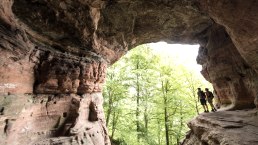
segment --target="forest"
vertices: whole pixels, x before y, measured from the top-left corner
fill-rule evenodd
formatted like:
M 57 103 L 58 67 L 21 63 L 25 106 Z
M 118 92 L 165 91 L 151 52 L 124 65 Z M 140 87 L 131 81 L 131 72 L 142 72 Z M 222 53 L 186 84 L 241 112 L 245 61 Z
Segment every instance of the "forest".
M 182 64 L 178 64 L 176 60 L 171 57 L 158 54 L 151 49 L 148 44 L 135 47 L 117 62 L 108 68 L 106 83 L 103 91 L 105 115 L 110 137 L 114 145 L 179 145 L 181 140 L 184 138 L 188 130 L 187 122 L 199 114 L 204 112 L 198 100 L 197 93 L 197 87 L 205 88 L 206 87 L 212 88 L 209 83 L 205 81 L 201 75 L 189 69 Z

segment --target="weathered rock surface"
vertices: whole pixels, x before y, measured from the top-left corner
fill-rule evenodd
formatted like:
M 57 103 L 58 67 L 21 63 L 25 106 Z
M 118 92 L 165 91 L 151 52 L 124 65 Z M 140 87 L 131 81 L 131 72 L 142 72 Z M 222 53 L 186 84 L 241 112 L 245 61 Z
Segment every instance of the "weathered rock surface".
M 101 93 L 96 93 L 94 94 L 86 94 L 79 96 L 74 94 L 64 95 L 37 95 L 33 96 L 29 95 L 6 95 L 1 98 L 1 106 L 4 106 L 0 120 L 1 124 L 0 128 L 2 130 L 0 134 L 3 138 L 0 140 L 0 144 L 66 144 L 108 144 L 109 142 L 106 129 L 102 105 L 102 97 Z M 62 138 L 54 138 L 62 136 Z
M 239 53 L 238 55 L 242 59 L 234 57 L 235 65 L 230 63 L 229 63 L 232 67 L 238 74 L 242 76 L 242 79 L 229 79 L 230 83 L 234 83 L 228 87 L 236 95 L 244 97 L 255 97 L 255 104 L 258 104 L 257 86 L 258 82 L 257 70 L 258 62 L 257 52 L 258 50 L 257 45 L 258 41 L 257 36 L 258 22 L 257 17 L 257 13 L 258 1 L 252 1 L 230 0 L 231 1 L 225 0 L 220 1 L 212 0 L 205 0 L 201 1 L 202 9 L 217 23 L 224 27 L 232 42 L 232 47 L 236 47 L 235 53 L 231 54 Z M 223 39 L 217 39 L 217 43 L 221 44 Z M 241 106 L 241 103 L 239 104 L 233 101 L 234 105 Z M 224 47 L 216 44 L 215 43 L 215 47 Z M 237 100 L 242 97 L 237 97 L 233 100 Z M 254 70 L 257 73 L 253 73 Z M 231 94 L 227 96 L 232 96 Z
M 51 0 L 0 0 L 0 115 L 0 121 L 1 133 L 0 144 L 82 144 L 95 145 L 110 144 L 106 130 L 103 111 L 101 89 L 106 77 L 106 67 L 116 61 L 130 49 L 140 44 L 159 41 L 163 40 L 170 43 L 177 43 L 200 44 L 200 49 L 197 61 L 203 66 L 202 75 L 212 83 L 224 105 L 231 105 L 231 109 L 238 109 L 251 108 L 258 104 L 257 91 L 258 80 L 257 33 L 257 1 L 231 0 L 205 0 L 201 1 L 197 0 L 136 0 L 132 1 L 122 0 L 111 0 L 107 1 L 97 0 L 65 0 L 61 1 Z M 191 137 L 196 136 L 193 131 Z
M 257 145 L 258 143 L 257 133 L 258 125 L 258 117 L 257 110 L 239 110 L 235 111 L 221 111 L 214 113 L 210 113 L 202 114 L 197 117 L 188 123 L 189 128 L 191 129 L 185 139 L 182 143 L 182 145 Z
M 82 94 L 96 92 L 101 92 L 103 83 L 104 83 L 106 73 L 106 69 L 107 65 L 105 61 L 100 59 L 93 60 L 89 60 L 82 58 L 79 59 L 71 55 L 65 54 L 66 55 L 59 54 L 56 56 L 48 52 L 44 52 L 46 53 L 38 54 L 39 59 L 37 63 L 37 69 L 36 67 L 35 77 L 36 81 L 34 85 L 34 92 L 41 94 L 52 94 L 73 93 Z
M 206 79 L 212 83 L 215 90 L 216 90 L 222 104 L 226 105 L 230 105 L 231 109 L 251 108 L 254 107 L 254 99 L 256 96 L 256 91 L 258 88 L 257 84 L 258 79 L 255 70 L 250 67 L 244 60 L 239 53 L 236 48 L 233 44 L 230 38 L 222 26 L 215 25 L 210 29 L 208 42 L 206 46 L 201 46 L 199 50 L 199 55 L 196 61 L 203 66 L 202 74 Z

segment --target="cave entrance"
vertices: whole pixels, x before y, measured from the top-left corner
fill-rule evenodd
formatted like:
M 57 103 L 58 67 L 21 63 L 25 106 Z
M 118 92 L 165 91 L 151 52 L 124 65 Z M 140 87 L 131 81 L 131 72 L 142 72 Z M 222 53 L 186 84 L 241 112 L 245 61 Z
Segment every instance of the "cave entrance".
M 103 91 L 105 112 L 106 116 L 106 123 L 109 129 L 110 136 L 112 141 L 118 144 L 168 144 L 178 144 L 180 140 L 184 137 L 188 129 L 186 124 L 189 120 L 203 111 L 196 94 L 198 86 L 203 89 L 208 88 L 213 91 L 211 84 L 204 79 L 200 72 L 202 68 L 196 63 L 196 59 L 199 49 L 199 45 L 168 44 L 164 42 L 159 42 L 142 45 L 134 48 L 108 69 L 106 85 Z

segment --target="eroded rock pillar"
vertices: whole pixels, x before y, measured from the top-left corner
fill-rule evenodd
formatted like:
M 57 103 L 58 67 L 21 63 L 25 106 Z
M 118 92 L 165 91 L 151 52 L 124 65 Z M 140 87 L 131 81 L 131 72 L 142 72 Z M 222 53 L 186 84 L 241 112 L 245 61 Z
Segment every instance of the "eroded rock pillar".
M 106 74 L 106 69 L 107 65 L 105 61 L 99 58 L 100 59 L 89 60 L 89 59 L 73 57 L 68 54 L 54 55 L 50 53 L 45 53 L 39 55 L 39 59 L 40 58 L 36 74 L 35 93 L 40 94 L 68 94 L 71 98 L 70 105 L 77 104 L 72 113 L 67 113 L 66 119 L 70 115 L 74 116 L 75 113 L 77 117 L 71 117 L 72 121 L 68 123 L 64 122 L 61 126 L 65 126 L 66 129 L 61 131 L 55 132 L 56 136 L 70 136 L 74 139 L 80 144 L 95 144 L 93 145 L 109 144 L 109 139 L 107 134 L 107 130 L 105 124 L 104 114 L 102 105 L 103 103 L 102 93 L 101 93 Z M 53 113 L 54 117 L 58 114 Z M 56 109 L 58 108 L 56 105 Z
M 210 34 L 206 45 L 200 47 L 199 55 L 197 59 L 198 63 L 202 64 L 203 68 L 202 73 L 204 77 L 212 83 L 220 98 L 222 105 L 231 105 L 231 109 L 237 109 L 250 108 L 254 107 L 254 99 L 256 95 L 257 86 L 256 85 L 258 80 L 256 72 L 248 65 L 239 53 L 227 33 L 223 27 L 218 25 L 214 25 L 212 29 L 210 30 Z

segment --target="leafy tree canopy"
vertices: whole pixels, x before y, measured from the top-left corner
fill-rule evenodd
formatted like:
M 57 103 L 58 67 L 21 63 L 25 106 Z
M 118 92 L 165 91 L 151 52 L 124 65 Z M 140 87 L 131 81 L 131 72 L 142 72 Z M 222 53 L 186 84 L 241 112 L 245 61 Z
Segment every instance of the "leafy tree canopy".
M 109 129 L 110 137 L 114 144 L 121 145 L 176 145 L 181 141 L 188 129 L 186 124 L 189 120 L 203 111 L 200 106 L 196 93 L 198 87 L 207 87 L 211 88 L 210 84 L 205 81 L 200 75 L 179 64 L 172 58 L 156 54 L 154 52 L 148 45 L 142 45 L 132 50 L 119 61 L 108 68 L 107 79 L 103 94 L 104 96 L 104 106 L 106 117 L 106 122 Z

